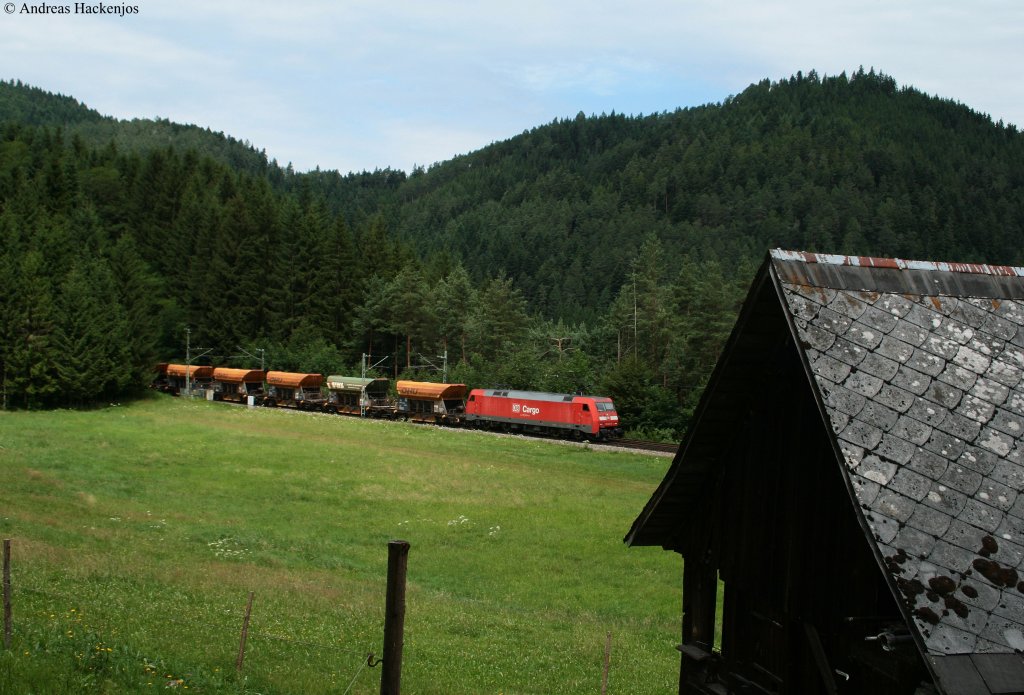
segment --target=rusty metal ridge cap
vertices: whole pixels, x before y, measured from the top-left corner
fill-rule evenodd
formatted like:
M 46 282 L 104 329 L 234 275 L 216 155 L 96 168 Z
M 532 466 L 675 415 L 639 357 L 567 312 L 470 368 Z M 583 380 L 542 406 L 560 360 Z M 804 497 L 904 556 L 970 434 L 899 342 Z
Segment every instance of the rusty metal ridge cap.
M 776 249 L 772 249 L 769 254 L 773 260 L 873 268 L 883 268 L 901 270 L 917 270 L 974 274 L 1004 277 L 1024 277 L 1024 267 L 967 263 L 956 263 L 908 260 L 896 258 L 881 258 L 865 256 L 854 256 Z

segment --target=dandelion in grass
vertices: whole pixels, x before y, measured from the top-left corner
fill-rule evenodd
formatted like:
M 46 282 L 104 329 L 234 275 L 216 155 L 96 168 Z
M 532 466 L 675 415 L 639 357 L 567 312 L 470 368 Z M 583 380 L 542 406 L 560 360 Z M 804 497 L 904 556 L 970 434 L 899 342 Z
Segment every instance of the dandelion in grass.
M 463 515 L 459 515 L 456 519 L 449 520 L 446 524 L 450 527 L 456 527 L 465 525 L 470 523 L 469 519 Z

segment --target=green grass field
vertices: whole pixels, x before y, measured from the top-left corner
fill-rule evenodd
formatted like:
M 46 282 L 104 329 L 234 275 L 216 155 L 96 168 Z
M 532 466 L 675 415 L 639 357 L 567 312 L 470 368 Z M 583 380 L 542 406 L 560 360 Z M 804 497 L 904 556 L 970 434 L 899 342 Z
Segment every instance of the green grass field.
M 612 633 L 610 693 L 664 693 L 677 684 L 681 562 L 675 554 L 649 548 L 626 549 L 621 539 L 659 482 L 670 459 L 420 426 L 153 397 L 133 404 L 89 412 L 0 413 L 0 537 L 13 539 L 14 633 L 11 651 L 0 651 L 0 693 L 150 692 L 168 687 L 202 693 L 378 693 L 380 670 L 363 667 L 367 651 L 381 654 L 388 540 L 400 538 L 411 542 L 402 684 L 406 693 L 597 693 L 600 689 L 606 634 Z M 255 598 L 243 673 L 234 671 L 243 616 L 250 590 Z

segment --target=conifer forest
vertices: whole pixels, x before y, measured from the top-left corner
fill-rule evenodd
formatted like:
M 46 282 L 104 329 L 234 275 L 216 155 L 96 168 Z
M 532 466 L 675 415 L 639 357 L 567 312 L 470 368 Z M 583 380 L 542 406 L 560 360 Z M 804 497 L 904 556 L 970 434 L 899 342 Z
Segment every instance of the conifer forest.
M 86 407 L 132 397 L 147 386 L 156 362 L 185 361 L 186 342 L 210 364 L 257 367 L 260 353 L 270 369 L 358 375 L 365 354 L 382 374 L 437 381 L 447 354 L 447 379 L 475 386 L 597 393 L 614 397 L 624 424 L 639 437 L 673 439 L 683 432 L 734 322 L 753 274 L 770 248 L 931 260 L 1024 265 L 1024 138 L 1018 130 L 958 103 L 899 86 L 887 75 L 860 70 L 851 75 L 798 74 L 776 82 L 765 80 L 717 104 L 643 116 L 578 114 L 426 168 L 349 173 L 319 170 L 302 173 L 225 134 L 162 120 L 115 121 L 70 98 L 15 82 L 0 82 L 0 366 L 4 408 Z

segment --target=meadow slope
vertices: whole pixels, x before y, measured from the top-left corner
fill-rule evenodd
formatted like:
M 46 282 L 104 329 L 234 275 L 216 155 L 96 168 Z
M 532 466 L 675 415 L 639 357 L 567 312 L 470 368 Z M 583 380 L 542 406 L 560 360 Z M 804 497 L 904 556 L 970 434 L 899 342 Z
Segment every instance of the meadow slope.
M 411 425 L 153 397 L 136 403 L 90 411 L 0 413 L 0 537 L 13 539 L 14 643 L 11 652 L 0 652 L 0 692 L 149 692 L 170 685 L 194 692 L 313 693 L 377 693 L 380 670 L 362 667 L 367 651 L 380 655 L 388 539 L 410 541 L 403 691 L 410 693 L 591 693 L 599 691 L 606 633 L 613 634 L 610 693 L 661 693 L 672 689 L 677 677 L 681 563 L 677 555 L 650 548 L 628 549 L 620 541 L 665 472 L 670 459 Z M 244 672 L 234 674 L 242 616 L 250 590 L 255 598 Z

